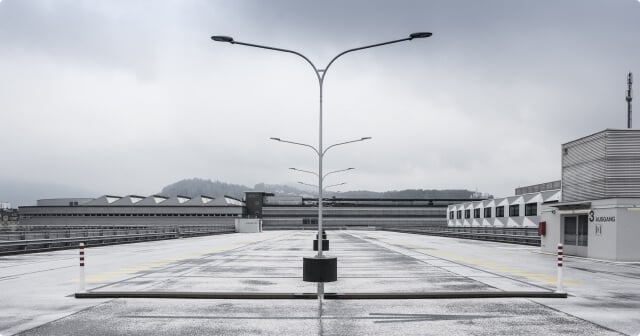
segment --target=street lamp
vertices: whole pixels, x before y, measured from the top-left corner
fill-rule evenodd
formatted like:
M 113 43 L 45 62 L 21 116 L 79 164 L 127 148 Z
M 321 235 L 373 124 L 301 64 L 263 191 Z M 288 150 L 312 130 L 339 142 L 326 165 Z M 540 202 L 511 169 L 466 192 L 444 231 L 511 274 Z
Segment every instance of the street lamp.
M 324 183 L 324 180 L 328 175 L 340 172 L 341 172 L 353 170 L 356 168 L 351 167 L 349 168 L 332 171 L 327 173 L 322 176 L 322 180 Z M 318 174 L 312 171 L 304 170 L 296 168 L 289 168 L 290 170 L 302 172 L 311 174 L 317 176 L 318 176 Z M 328 188 L 346 184 L 346 182 L 342 182 L 342 183 L 326 186 L 322 189 L 328 189 Z M 305 183 L 306 182 L 297 182 L 300 184 L 318 188 L 318 185 Z M 319 199 L 319 203 L 323 200 Z
M 318 179 L 318 236 L 322 235 L 322 200 L 323 160 L 323 156 L 329 148 L 339 145 L 363 140 L 365 139 L 351 141 L 330 146 L 326 149 L 323 149 L 323 86 L 326 75 L 331 65 L 340 57 L 348 53 L 361 50 L 417 39 L 430 37 L 433 34 L 429 32 L 417 32 L 411 34 L 405 38 L 383 42 L 346 50 L 340 53 L 330 60 L 330 61 L 324 69 L 320 69 L 308 58 L 302 54 L 292 50 L 244 42 L 236 41 L 232 37 L 219 35 L 211 36 L 211 39 L 216 42 L 222 42 L 289 53 L 296 55 L 304 59 L 313 69 L 319 84 L 319 140 L 317 149 L 309 145 L 281 140 L 277 138 L 271 138 L 275 140 L 309 147 L 315 150 L 318 155 L 318 171 L 317 175 Z M 318 298 L 322 301 L 324 294 L 324 288 L 322 282 L 318 282 Z M 317 255 L 318 259 L 322 257 L 322 249 L 320 248 Z
M 323 182 L 328 175 L 340 172 L 341 172 L 353 170 L 356 168 L 351 167 L 350 168 L 342 169 L 329 172 L 325 174 L 322 178 Z M 290 170 L 302 172 L 311 174 L 317 176 L 318 174 L 312 171 L 304 170 L 296 168 L 289 168 Z M 318 188 L 318 185 L 305 183 L 306 182 L 297 182 L 300 184 L 310 186 L 317 188 Z M 342 182 L 342 183 L 325 186 L 324 189 L 331 187 L 342 185 L 346 184 L 346 182 Z
M 324 187 L 325 190 L 329 188 L 338 186 L 348 184 L 345 182 L 341 182 L 343 183 L 334 184 L 327 186 Z M 299 181 L 298 183 L 302 185 L 313 187 L 317 188 L 318 186 L 314 184 L 311 184 Z
M 324 181 L 324 178 L 329 175 L 335 173 L 353 170 L 356 168 L 351 167 L 349 168 L 348 168 L 332 171 L 327 173 L 322 176 L 322 180 Z M 289 168 L 290 170 L 302 172 L 311 174 L 317 176 L 319 175 L 316 172 L 305 170 L 300 169 L 296 168 Z M 317 187 L 317 185 L 313 185 L 316 187 Z

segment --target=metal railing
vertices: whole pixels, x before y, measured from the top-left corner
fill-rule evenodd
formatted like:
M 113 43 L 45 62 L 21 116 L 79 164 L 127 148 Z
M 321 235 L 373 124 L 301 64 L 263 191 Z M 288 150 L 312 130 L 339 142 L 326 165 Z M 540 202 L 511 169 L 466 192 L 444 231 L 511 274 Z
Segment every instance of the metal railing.
M 379 227 L 382 230 L 440 236 L 469 239 L 500 242 L 518 244 L 536 246 L 540 246 L 540 238 L 537 228 L 506 228 L 484 227 L 415 227 L 407 228 Z
M 147 227 L 87 227 L 79 226 L 69 227 L 41 226 L 21 227 L 11 230 L 6 229 L 0 230 L 0 255 L 37 252 L 75 248 L 82 242 L 88 247 L 156 240 L 169 239 L 236 232 L 233 224 L 216 224 L 204 226 L 169 226 Z
M 540 238 L 537 228 L 511 228 L 489 227 L 457 227 L 437 226 L 401 225 L 403 226 L 384 225 L 384 223 L 376 223 L 376 225 L 366 226 L 337 226 L 327 225 L 326 230 L 381 230 L 399 232 L 440 236 L 470 239 L 492 241 L 536 246 L 540 246 Z M 313 229 L 313 227 L 308 225 L 265 225 L 263 230 L 298 230 Z

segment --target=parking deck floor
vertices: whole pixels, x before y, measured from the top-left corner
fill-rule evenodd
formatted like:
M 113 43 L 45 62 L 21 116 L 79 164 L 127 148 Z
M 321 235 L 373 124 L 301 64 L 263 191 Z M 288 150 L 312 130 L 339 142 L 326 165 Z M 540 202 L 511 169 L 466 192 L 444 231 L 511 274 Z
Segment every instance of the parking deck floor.
M 0 286 L 4 302 L 0 310 L 0 335 L 19 333 L 26 335 L 167 335 L 182 334 L 205 335 L 495 335 L 640 335 L 640 264 L 603 262 L 569 257 L 565 259 L 565 285 L 569 298 L 476 298 L 400 300 L 325 300 L 320 306 L 317 300 L 162 299 L 156 298 L 76 299 L 71 296 L 77 286 L 77 251 L 61 251 L 0 258 Z M 338 257 L 338 281 L 324 285 L 326 293 L 476 293 L 521 291 L 547 293 L 554 291 L 556 282 L 555 256 L 543 254 L 536 247 L 379 231 L 328 231 L 331 248 L 326 254 Z M 268 231 L 254 234 L 235 234 L 92 248 L 87 249 L 87 288 L 92 292 L 314 293 L 317 285 L 302 281 L 302 258 L 315 255 L 311 248 L 315 231 Z

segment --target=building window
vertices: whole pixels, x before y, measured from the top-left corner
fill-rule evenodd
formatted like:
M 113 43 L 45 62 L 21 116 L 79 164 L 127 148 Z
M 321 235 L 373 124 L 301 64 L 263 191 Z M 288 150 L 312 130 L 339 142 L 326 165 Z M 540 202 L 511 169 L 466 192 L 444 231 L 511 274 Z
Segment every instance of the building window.
M 479 209 L 474 209 L 474 213 L 473 217 L 476 218 L 480 218 L 480 209 L 478 208 Z
M 587 215 L 580 215 L 576 216 L 569 216 L 563 217 L 564 244 L 567 245 L 588 246 L 588 219 Z
M 462 217 L 462 212 L 461 210 L 457 210 L 456 213 L 456 217 L 457 219 L 461 219 Z
M 496 215 L 494 216 L 499 217 L 504 217 L 504 206 L 497 206 L 496 209 Z
M 529 204 L 525 204 L 525 216 L 536 216 L 537 214 L 537 203 L 527 203 Z
M 517 204 L 515 205 L 510 205 L 509 208 L 509 217 L 518 217 L 519 215 L 519 205 Z
M 491 207 L 487 207 L 485 208 L 484 209 L 484 218 L 491 218 L 491 209 L 492 211 Z
M 454 211 L 450 211 L 449 215 L 449 219 L 453 220 L 454 218 Z
M 317 225 L 317 218 L 303 218 L 303 225 Z
M 466 209 L 465 212 L 465 219 L 471 218 L 470 217 L 470 209 Z

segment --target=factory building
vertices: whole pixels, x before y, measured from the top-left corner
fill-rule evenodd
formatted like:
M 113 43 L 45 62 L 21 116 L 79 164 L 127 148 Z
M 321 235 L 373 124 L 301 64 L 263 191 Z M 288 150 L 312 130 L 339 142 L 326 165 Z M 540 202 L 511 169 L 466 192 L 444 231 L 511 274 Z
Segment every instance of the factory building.
M 123 197 L 107 195 L 96 198 L 67 198 L 39 200 L 36 206 L 24 206 L 19 208 L 21 225 L 27 227 L 31 226 L 74 227 L 112 227 L 201 226 L 222 225 L 237 230 L 258 219 L 258 231 L 265 229 L 317 229 L 318 199 L 298 196 L 278 196 L 263 192 L 245 192 L 245 202 L 228 196 L 219 198 L 203 196 L 192 198 L 183 196 L 169 197 L 154 195 L 149 197 L 132 195 Z M 440 226 L 446 226 L 446 209 L 449 204 L 461 202 L 460 199 L 385 199 L 359 198 L 330 198 L 325 200 L 323 211 L 323 221 L 326 229 L 338 229 L 361 228 L 374 229 L 387 228 L 414 228 Z
M 394 199 L 372 198 L 326 198 L 323 205 L 323 226 L 328 229 L 366 228 L 370 229 L 389 228 L 408 228 L 442 226 L 446 226 L 446 213 L 448 205 L 460 202 L 460 199 Z M 312 229 L 317 228 L 318 198 L 306 198 L 299 196 L 277 196 L 273 194 L 261 192 L 246 192 L 247 215 L 251 217 L 262 218 L 264 229 L 308 228 Z
M 123 197 L 106 195 L 94 199 L 88 198 L 39 199 L 36 206 L 23 206 L 19 207 L 20 219 L 20 225 L 24 227 L 34 226 L 99 227 L 124 227 L 177 226 L 215 226 L 228 227 L 233 230 L 236 218 L 242 218 L 245 214 L 244 202 L 227 196 L 219 198 L 203 196 L 193 198 L 184 196 L 170 197 L 155 195 L 147 197 L 132 195 Z
M 461 203 L 448 206 L 447 210 L 448 216 L 447 225 L 451 227 L 483 227 L 506 228 L 537 228 L 540 220 L 543 208 L 560 201 L 560 181 L 552 182 L 517 188 L 516 195 L 508 197 Z

